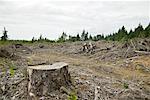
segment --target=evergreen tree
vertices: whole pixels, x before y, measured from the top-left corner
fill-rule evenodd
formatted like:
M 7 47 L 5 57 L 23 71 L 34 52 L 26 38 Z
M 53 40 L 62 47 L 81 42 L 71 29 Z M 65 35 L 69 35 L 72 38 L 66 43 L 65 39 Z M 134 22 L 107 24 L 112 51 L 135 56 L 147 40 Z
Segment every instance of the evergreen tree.
M 31 42 L 33 42 L 31 43 L 35 42 L 35 38 L 33 37 Z
M 105 39 L 106 40 L 110 40 L 111 34 L 110 34 L 106 36 Z
M 146 27 L 144 31 L 145 31 L 145 37 L 150 37 L 150 22 L 149 25 Z
M 93 38 L 91 34 L 90 33 L 89 40 L 93 40 Z
M 102 39 L 105 39 L 104 34 L 102 34 Z
M 126 40 L 127 39 L 127 35 L 128 35 L 126 30 L 124 26 L 122 28 L 118 30 L 118 33 L 114 34 L 113 34 L 112 38 L 113 36 L 113 40 L 119 41 L 122 40 Z
M 9 31 L 6 31 L 5 27 L 4 26 L 3 36 L 1 38 L 2 41 L 6 41 L 8 38 L 7 32 Z
M 80 37 L 78 33 L 76 39 L 77 37 L 77 41 L 80 41 Z
M 144 30 L 143 27 L 140 23 L 139 25 L 136 29 L 135 27 L 134 35 L 132 36 L 136 37 L 140 37 L 144 35 L 143 34 Z
M 88 35 L 89 33 L 88 32 L 85 34 L 84 41 L 88 40 Z
M 84 41 L 85 41 L 85 31 L 84 29 L 81 35 L 81 40 Z
M 136 38 L 137 37 L 142 38 L 149 37 L 150 35 L 150 24 L 144 29 L 142 25 L 140 23 L 137 28 L 136 27 L 134 31 L 131 29 L 128 34 L 128 32 L 127 32 L 124 26 L 120 29 L 119 29 L 117 33 L 112 34 L 105 37 L 106 40 L 121 41 L 119 40 L 125 41 L 129 39 Z
M 93 38 L 93 41 L 97 41 L 97 37 L 95 35 Z
M 104 36 L 100 34 L 96 36 L 97 38 L 97 40 L 103 40 L 104 38 Z
M 38 40 L 38 41 L 42 41 L 43 40 L 43 36 L 41 34 Z
M 63 31 L 61 38 L 65 41 L 67 37 L 67 34 L 64 32 Z
M 78 41 L 76 36 L 73 36 L 69 35 L 69 41 L 73 41 L 72 42 Z
M 58 40 L 58 42 L 65 42 L 67 38 L 67 35 L 64 31 L 61 36 Z
M 69 34 L 69 40 L 73 39 L 72 38 L 71 34 L 70 36 Z
M 128 38 L 131 39 L 133 38 L 133 34 L 134 34 L 132 30 L 132 29 L 129 31 Z

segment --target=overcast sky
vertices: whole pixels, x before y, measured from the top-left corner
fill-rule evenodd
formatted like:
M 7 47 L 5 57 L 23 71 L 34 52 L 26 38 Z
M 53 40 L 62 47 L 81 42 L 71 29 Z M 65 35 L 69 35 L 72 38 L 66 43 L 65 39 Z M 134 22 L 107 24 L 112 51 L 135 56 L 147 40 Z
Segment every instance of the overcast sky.
M 144 27 L 147 26 L 150 21 L 150 1 L 109 1 L 95 1 L 91 0 L 73 1 L 60 1 L 52 0 L 54 1 L 46 0 L 0 0 L 0 32 L 1 34 L 4 26 L 7 28 L 9 37 L 11 39 L 31 39 L 34 35 L 37 39 L 42 33 L 43 37 L 46 37 L 50 39 L 55 39 L 59 37 L 63 31 L 67 33 L 67 34 L 76 35 L 77 33 L 81 33 L 84 28 L 86 30 L 93 35 L 102 33 L 105 34 L 109 34 L 115 32 L 121 27 L 124 25 L 128 30 L 132 28 L 133 29 L 138 26 L 140 22 Z

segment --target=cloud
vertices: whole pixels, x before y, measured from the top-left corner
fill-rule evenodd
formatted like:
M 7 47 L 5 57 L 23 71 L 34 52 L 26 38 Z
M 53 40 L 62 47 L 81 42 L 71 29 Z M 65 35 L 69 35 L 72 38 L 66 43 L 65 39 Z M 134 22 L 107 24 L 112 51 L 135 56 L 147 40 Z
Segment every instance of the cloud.
M 121 26 L 125 25 L 128 30 L 135 27 L 140 23 L 144 25 L 145 26 L 149 23 L 150 15 L 149 17 L 150 12 L 149 5 L 150 7 L 149 1 L 65 1 L 35 0 L 0 0 L 0 30 L 4 29 L 1 27 L 6 26 L 9 32 L 10 38 L 15 39 L 30 39 L 33 37 L 31 36 L 39 37 L 40 33 L 47 37 L 51 39 L 55 39 L 60 36 L 63 30 L 69 34 L 73 34 L 74 35 L 80 32 L 81 33 L 83 29 L 87 29 L 90 33 L 94 35 L 100 33 L 108 34 L 117 31 Z

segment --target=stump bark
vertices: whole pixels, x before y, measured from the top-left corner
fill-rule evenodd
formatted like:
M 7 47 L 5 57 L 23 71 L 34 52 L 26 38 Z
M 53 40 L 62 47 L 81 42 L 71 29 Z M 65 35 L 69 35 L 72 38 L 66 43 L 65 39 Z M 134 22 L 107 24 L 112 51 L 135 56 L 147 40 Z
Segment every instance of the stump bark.
M 29 80 L 28 87 L 28 91 L 29 97 L 33 97 L 36 98 L 34 97 L 48 96 L 52 91 L 59 90 L 62 86 L 67 87 L 69 87 L 71 84 L 71 79 L 70 75 L 68 71 L 68 64 L 61 62 L 57 63 L 56 63 L 52 65 L 46 65 L 30 66 L 28 68 Z

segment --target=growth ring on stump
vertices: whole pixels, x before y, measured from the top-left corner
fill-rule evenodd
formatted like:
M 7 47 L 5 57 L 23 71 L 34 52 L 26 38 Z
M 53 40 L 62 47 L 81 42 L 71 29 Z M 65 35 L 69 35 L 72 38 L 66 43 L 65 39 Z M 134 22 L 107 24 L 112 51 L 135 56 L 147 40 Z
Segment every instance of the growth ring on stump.
M 41 96 L 45 96 L 49 95 L 49 93 L 53 92 L 51 91 L 59 90 L 61 86 L 67 87 L 71 85 L 71 79 L 70 75 L 68 71 L 68 65 L 67 63 L 59 62 L 60 63 L 56 63 L 51 65 L 46 65 L 30 66 L 28 68 L 29 79 L 28 88 L 28 92 L 31 97 L 30 93 L 31 94 L 33 94 L 33 95 L 38 97 Z

